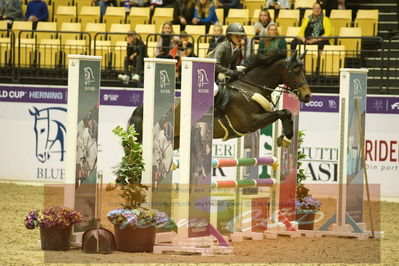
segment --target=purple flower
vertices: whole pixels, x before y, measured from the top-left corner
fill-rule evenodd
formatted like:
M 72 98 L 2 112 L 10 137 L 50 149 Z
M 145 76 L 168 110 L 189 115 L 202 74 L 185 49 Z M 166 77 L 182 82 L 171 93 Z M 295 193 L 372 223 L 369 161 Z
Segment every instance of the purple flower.
M 43 210 L 37 210 L 35 209 L 29 212 L 24 221 L 24 223 L 27 229 L 34 229 L 38 227 L 42 227 L 46 228 L 54 226 L 61 227 L 67 227 L 75 223 L 79 223 L 83 220 L 83 216 L 78 212 L 70 208 L 64 207 L 50 207 Z
M 167 223 L 169 219 L 167 214 L 154 209 L 139 208 L 137 209 L 116 209 L 108 212 L 107 217 L 112 224 L 119 225 L 119 229 L 123 229 L 128 226 L 135 226 L 144 228 L 150 226 L 156 226 Z

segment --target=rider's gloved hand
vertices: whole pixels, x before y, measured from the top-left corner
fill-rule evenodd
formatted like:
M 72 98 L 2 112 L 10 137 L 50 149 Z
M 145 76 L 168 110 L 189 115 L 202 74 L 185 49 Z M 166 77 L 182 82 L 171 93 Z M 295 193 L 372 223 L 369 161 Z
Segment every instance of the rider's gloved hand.
M 242 72 L 241 72 L 236 69 L 235 70 L 234 69 L 231 77 L 235 79 L 240 77 L 242 74 Z

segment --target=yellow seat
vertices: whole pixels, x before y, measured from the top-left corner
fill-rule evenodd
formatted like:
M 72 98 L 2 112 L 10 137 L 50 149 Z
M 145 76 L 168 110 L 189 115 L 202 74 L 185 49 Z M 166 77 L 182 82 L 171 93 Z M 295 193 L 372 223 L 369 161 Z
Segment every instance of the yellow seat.
M 105 69 L 109 67 L 110 62 L 111 42 L 109 41 L 96 41 L 92 40 L 91 45 L 91 49 L 93 54 L 97 56 L 102 56 L 101 65 L 101 69 Z
M 92 6 L 92 2 L 94 1 L 91 0 L 76 0 L 74 4 L 76 7 L 77 5 L 77 11 L 79 16 L 80 16 L 82 8 L 85 6 Z
M 155 57 L 155 51 L 157 47 L 157 42 L 154 42 L 150 41 L 152 42 L 147 42 L 147 51 L 148 57 Z
M 36 30 L 34 33 L 34 37 L 37 39 L 37 43 L 39 43 L 40 44 L 42 39 L 56 39 L 56 38 L 57 24 L 54 22 L 38 22 Z M 39 32 L 42 31 L 54 31 L 54 33 L 44 32 Z
M 294 10 L 291 10 L 284 9 L 280 10 L 279 15 L 276 20 L 277 25 L 280 27 L 280 35 L 286 35 L 287 28 L 290 27 L 294 27 L 299 26 L 299 18 L 300 12 L 298 9 Z
M 360 10 L 362 9 L 358 10 L 357 15 L 355 21 L 355 27 L 358 27 L 362 29 L 362 36 L 376 36 L 378 32 L 379 11 L 377 10 Z
M 244 8 L 249 10 L 249 14 L 251 15 L 253 14 L 255 10 L 260 9 L 258 10 L 262 9 L 265 2 L 264 0 L 244 0 L 243 4 Z
M 115 45 L 117 41 L 126 41 L 127 35 L 127 34 L 131 29 L 131 25 L 129 24 L 112 24 L 110 29 L 109 32 L 110 33 L 121 33 L 119 34 L 108 34 L 110 42 L 111 40 L 111 45 Z
M 72 55 L 70 54 L 77 55 L 83 55 L 87 54 L 87 51 L 89 51 L 88 46 L 85 40 L 66 40 L 65 46 L 64 44 L 63 47 L 63 56 L 64 54 L 63 63 L 64 67 L 68 65 L 68 55 Z
M 259 21 L 259 14 L 261 10 L 262 9 L 255 9 L 253 12 L 251 17 L 250 18 L 250 24 L 253 25 L 257 22 Z M 274 9 L 268 9 L 268 11 L 270 15 L 271 21 L 274 21 L 274 18 L 275 14 Z
M 220 23 L 224 24 L 224 9 L 222 8 L 215 8 L 215 12 L 219 22 L 222 22 Z
M 61 47 L 61 40 L 57 39 L 41 39 L 41 40 L 38 46 L 39 46 L 38 63 L 41 68 L 53 68 L 59 64 L 60 55 Z
M 130 11 L 129 15 L 127 18 L 127 23 L 129 23 L 130 24 L 132 29 L 134 29 L 137 24 L 149 24 L 150 20 L 150 7 L 132 7 Z
M 245 25 L 244 27 L 243 25 L 247 38 L 253 38 L 255 35 L 255 30 L 253 25 Z
M 1 37 L 0 40 L 0 67 L 4 67 L 11 62 L 11 41 L 11 37 Z
M 112 55 L 113 53 L 112 60 L 112 66 L 113 66 L 115 70 L 119 71 L 124 70 L 124 62 L 125 58 L 127 55 L 126 46 L 127 48 L 127 42 L 125 41 L 117 41 L 115 45 L 113 46 L 112 47 Z
M 206 58 L 207 56 L 207 52 L 209 48 L 209 43 L 205 42 L 203 43 L 199 43 L 198 56 L 198 57 L 202 58 Z
M 306 56 L 305 56 L 304 60 L 305 66 L 305 70 L 306 74 L 313 74 L 316 72 L 318 61 L 318 45 L 299 45 L 299 52 L 300 54 L 304 53 L 305 49 L 307 50 Z
M 15 35 L 15 39 L 22 38 L 32 38 L 32 32 L 22 32 L 20 37 L 19 33 L 22 31 L 27 30 L 32 30 L 32 21 L 14 21 L 12 25 L 12 31 Z
M 56 12 L 58 8 L 60 6 L 71 6 L 73 1 L 74 0 L 52 0 L 51 3 L 53 6 L 53 8 Z
M 36 40 L 32 38 L 21 38 L 19 42 L 16 39 L 15 47 L 16 51 L 15 58 L 15 64 L 19 67 L 29 67 L 33 64 L 35 59 L 36 45 Z
M 344 45 L 345 47 L 346 53 L 346 57 L 356 57 L 359 55 L 361 48 L 361 43 L 362 29 L 358 28 L 342 27 L 340 30 L 339 36 L 342 37 L 360 37 L 358 38 L 342 39 L 338 39 L 338 45 Z
M 237 22 L 242 24 L 243 25 L 248 25 L 249 21 L 249 10 L 247 9 L 238 9 L 230 8 L 228 14 L 228 15 L 226 18 L 226 24 L 230 24 L 234 22 Z
M 59 32 L 59 37 L 61 40 L 62 44 L 65 44 L 67 40 L 77 40 L 81 39 L 81 23 L 68 23 L 64 22 L 61 26 L 61 27 L 60 31 L 64 31 L 60 33 Z M 69 32 L 77 32 L 75 33 L 62 33 L 66 31 Z
M 290 43 L 292 42 L 294 38 L 298 37 L 299 31 L 300 31 L 300 27 L 288 27 L 287 29 L 286 36 L 288 36 L 289 37 L 285 39 L 287 44 L 291 46 Z M 291 49 L 288 47 L 286 47 L 290 49 L 288 49 L 288 55 L 290 55 L 291 51 L 290 53 Z
M 82 6 L 78 20 L 82 25 L 83 30 L 85 28 L 87 23 L 100 23 L 100 16 L 101 18 L 100 7 L 98 6 Z
M 53 10 L 53 5 L 49 5 L 49 4 L 47 5 L 48 11 L 48 17 L 47 21 L 49 22 L 53 22 L 53 12 L 54 8 Z
M 196 44 L 200 35 L 205 35 L 206 33 L 206 26 L 204 25 L 187 25 L 185 29 L 185 32 L 186 30 L 187 34 L 192 35 L 193 39 Z
M 67 22 L 73 23 L 76 22 L 76 17 L 77 15 L 76 10 L 76 6 L 58 6 L 54 15 L 54 22 L 56 22 L 57 23 L 58 31 L 61 27 L 62 23 Z
M 104 23 L 87 23 L 86 25 L 85 32 L 87 32 L 90 34 L 92 42 L 95 39 L 93 38 L 97 38 L 97 40 L 105 40 L 106 36 L 105 34 L 100 34 L 96 36 L 97 33 L 102 33 L 106 32 L 106 24 Z M 84 36 L 82 37 L 88 41 L 86 37 L 88 36 Z
M 326 76 L 339 75 L 340 71 L 341 70 L 339 69 L 344 67 L 345 59 L 345 46 L 341 45 L 325 45 L 323 49 L 320 54 L 320 72 L 324 75 Z
M 144 43 L 146 43 L 147 37 L 150 34 L 154 34 L 155 32 L 155 27 L 157 27 L 153 24 L 137 24 L 135 28 L 136 33 L 137 33 L 140 35 L 141 39 Z M 149 41 L 154 41 L 154 36 L 151 36 L 149 39 Z
M 174 20 L 173 19 L 173 8 L 156 8 L 154 12 L 154 14 L 152 18 L 152 24 L 155 24 L 155 28 L 158 29 L 162 26 L 163 23 Z
M 5 20 L 0 20 L 0 30 L 7 30 L 8 26 L 7 21 Z
M 331 9 L 330 19 L 332 26 L 332 36 L 337 36 L 339 33 L 341 28 L 344 27 L 351 27 L 352 17 L 352 10 L 343 10 L 333 9 L 332 11 Z
M 126 12 L 125 7 L 107 7 L 106 12 L 103 18 L 103 23 L 107 24 L 106 25 L 106 31 L 108 32 L 112 24 L 125 24 L 125 20 Z
M 295 0 L 294 6 L 294 10 L 295 9 L 301 8 L 312 9 L 313 5 L 316 1 L 314 0 Z

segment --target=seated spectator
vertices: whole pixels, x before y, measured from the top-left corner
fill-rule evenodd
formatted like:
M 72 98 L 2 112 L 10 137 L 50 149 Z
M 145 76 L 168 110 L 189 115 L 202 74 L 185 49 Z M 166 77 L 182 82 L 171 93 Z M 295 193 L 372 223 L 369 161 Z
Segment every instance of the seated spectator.
M 194 45 L 188 40 L 190 40 L 189 36 L 180 36 L 180 43 L 178 47 L 179 50 L 179 54 L 180 58 L 183 57 L 196 57 L 196 55 L 194 53 Z M 181 31 L 180 34 L 183 35 L 185 34 L 188 35 L 186 31 Z
M 118 78 L 122 80 L 126 84 L 128 84 L 130 78 L 133 80 L 138 82 L 140 79 L 140 75 L 142 71 L 144 62 L 142 58 L 147 57 L 146 48 L 145 44 L 138 37 L 135 31 L 129 31 L 127 35 L 127 51 L 126 49 L 127 55 L 124 61 L 124 67 L 125 75 L 119 75 Z
M 174 7 L 174 15 L 173 24 L 180 24 L 181 26 L 180 28 L 182 32 L 184 30 L 186 25 L 192 24 L 192 21 L 194 17 L 195 1 L 196 0 L 177 0 Z
M 266 5 L 266 9 L 274 9 L 275 11 L 275 17 L 278 17 L 279 10 L 282 9 L 290 9 L 290 0 L 267 0 Z
M 173 57 L 170 53 L 171 49 L 177 47 L 180 42 L 180 40 L 178 36 L 170 36 L 175 33 L 173 31 L 173 27 L 171 22 L 166 22 L 162 25 L 161 36 L 157 38 L 159 39 L 157 41 L 157 45 L 154 55 L 158 58 L 173 58 Z
M 287 47 L 286 42 L 284 38 L 275 38 L 279 36 L 278 32 L 278 28 L 276 24 L 272 22 L 267 28 L 267 31 L 265 35 L 266 36 L 271 38 L 262 38 L 260 41 L 258 50 L 257 54 L 264 55 L 269 51 L 271 50 L 278 49 L 286 51 Z
M 225 40 L 225 36 L 223 34 L 223 26 L 220 22 L 216 22 L 218 23 L 214 24 L 213 31 L 212 35 L 221 35 L 219 36 L 215 36 L 210 39 L 209 47 L 207 53 L 208 54 L 215 49 L 217 45 Z
M 210 25 L 215 24 L 218 20 L 217 15 L 216 17 L 215 7 L 211 1 L 212 0 L 198 0 L 197 3 L 194 13 L 193 24 L 198 25 L 206 25 L 206 32 L 210 31 L 209 30 Z
M 223 8 L 224 10 L 224 16 L 225 18 L 228 14 L 230 8 L 242 8 L 241 3 L 240 5 L 240 0 L 216 0 L 216 4 L 215 2 L 216 8 Z
M 259 21 L 254 24 L 255 36 L 263 36 L 266 34 L 266 30 L 269 24 L 272 23 L 271 17 L 269 11 L 265 8 L 261 10 L 259 14 Z
M 22 21 L 26 20 L 22 13 L 22 9 L 21 2 L 18 0 L 0 0 L 0 20 L 7 20 L 13 21 L 15 20 Z
M 41 0 L 33 0 L 29 2 L 28 1 L 27 9 L 25 15 L 26 20 L 29 21 L 33 21 L 33 29 L 37 29 L 36 28 L 38 21 L 47 21 L 48 17 L 48 8 L 46 2 L 45 2 Z
M 102 16 L 104 16 L 106 12 L 106 8 L 109 6 L 117 6 L 117 2 L 114 0 L 93 0 L 96 6 L 100 6 L 101 17 Z
M 297 38 L 293 40 L 291 45 L 294 50 L 298 44 L 318 45 L 318 49 L 323 49 L 324 45 L 332 44 L 332 40 L 324 39 L 318 37 L 324 37 L 331 36 L 332 31 L 332 27 L 329 18 L 324 15 L 322 11 L 322 8 L 320 3 L 317 2 L 313 4 L 312 13 L 309 17 L 304 18 Z

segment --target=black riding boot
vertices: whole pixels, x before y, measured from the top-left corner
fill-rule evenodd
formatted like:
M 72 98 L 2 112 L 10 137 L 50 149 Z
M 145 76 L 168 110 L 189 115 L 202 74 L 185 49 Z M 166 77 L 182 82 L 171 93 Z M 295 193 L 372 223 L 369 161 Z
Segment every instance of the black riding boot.
M 229 94 L 225 83 L 224 82 L 220 82 L 218 85 L 218 92 L 216 96 L 215 97 L 214 105 L 215 115 L 217 117 L 221 117 L 225 115 L 225 108 L 229 100 Z

